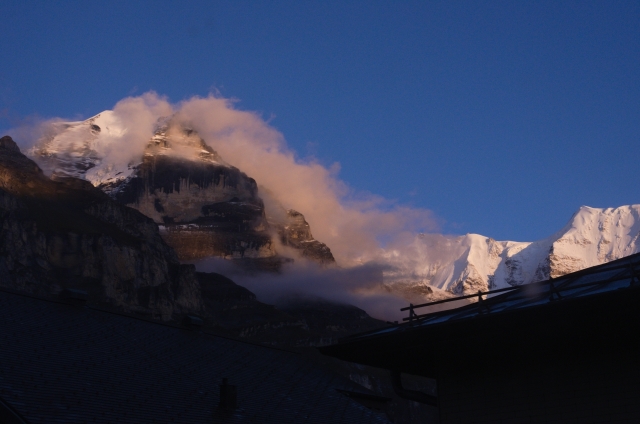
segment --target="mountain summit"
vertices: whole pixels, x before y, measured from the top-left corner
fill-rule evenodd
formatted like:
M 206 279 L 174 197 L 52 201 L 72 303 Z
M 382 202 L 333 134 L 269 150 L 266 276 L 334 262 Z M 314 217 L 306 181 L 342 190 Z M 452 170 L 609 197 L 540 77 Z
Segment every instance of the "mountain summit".
M 229 164 L 194 131 L 172 116 L 158 120 L 154 134 L 142 149 L 126 145 L 127 135 L 131 130 L 111 111 L 105 111 L 85 121 L 53 124 L 51 134 L 43 137 L 29 153 L 46 170 L 53 176 L 69 176 L 87 180 L 122 204 L 135 208 L 155 221 L 160 227 L 163 237 L 176 251 L 181 260 L 196 260 L 213 256 L 252 262 L 250 266 L 265 269 L 277 269 L 284 259 L 279 256 L 276 247 L 280 243 L 299 252 L 301 256 L 326 264 L 335 262 L 328 246 L 312 238 L 308 230 L 305 238 L 290 237 L 291 228 L 308 224 L 299 212 L 286 214 L 285 222 L 271 223 L 267 221 L 264 204 L 259 195 L 256 181 L 237 168 Z

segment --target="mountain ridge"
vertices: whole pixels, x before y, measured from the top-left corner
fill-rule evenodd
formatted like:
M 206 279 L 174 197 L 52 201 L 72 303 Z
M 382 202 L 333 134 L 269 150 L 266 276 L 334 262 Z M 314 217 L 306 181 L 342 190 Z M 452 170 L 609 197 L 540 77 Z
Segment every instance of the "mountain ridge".
M 410 289 L 411 284 L 405 275 L 410 275 L 414 285 L 428 286 L 445 295 L 460 295 L 520 285 L 553 278 L 640 252 L 640 205 L 628 205 L 615 208 L 596 208 L 582 206 L 563 228 L 547 238 L 533 242 L 499 241 L 477 234 L 470 234 L 454 237 L 430 234 L 419 234 L 408 244 L 411 258 L 402 260 L 391 252 L 387 256 L 388 263 L 396 267 L 386 275 L 386 283 L 401 291 Z
M 163 236 L 177 252 L 181 260 L 194 261 L 213 256 L 234 260 L 253 270 L 280 270 L 287 259 L 279 255 L 290 247 L 297 255 L 330 266 L 335 260 L 328 246 L 313 238 L 310 227 L 300 212 L 271 206 L 268 212 L 258 192 L 258 183 L 240 170 L 230 165 L 194 131 L 176 117 L 162 118 L 156 122 L 155 133 L 149 137 L 145 148 L 139 152 L 139 160 L 125 162 L 117 155 L 104 159 L 111 151 L 109 146 L 126 138 L 128 130 L 113 111 L 105 111 L 85 121 L 55 124 L 58 132 L 42 139 L 30 153 L 47 164 L 53 173 L 69 173 L 88 180 L 124 204 L 138 209 L 160 226 Z M 383 265 L 383 290 L 400 294 L 408 301 L 421 301 L 525 284 L 561 275 L 638 252 L 638 237 L 640 233 L 640 205 L 630 205 L 617 208 L 600 208 L 581 207 L 564 227 L 551 236 L 534 242 L 500 241 L 478 234 L 455 236 L 420 234 L 390 243 L 366 259 Z

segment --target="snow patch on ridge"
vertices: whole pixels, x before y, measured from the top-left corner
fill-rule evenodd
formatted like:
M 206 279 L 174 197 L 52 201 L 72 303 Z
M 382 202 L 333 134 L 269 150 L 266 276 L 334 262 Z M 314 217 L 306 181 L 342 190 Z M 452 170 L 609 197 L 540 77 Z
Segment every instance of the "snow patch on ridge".
M 124 161 L 105 161 L 104 159 L 112 149 L 114 141 L 121 138 L 127 133 L 127 129 L 113 111 L 104 111 L 84 121 L 68 122 L 57 122 L 52 124 L 48 135 L 39 141 L 27 154 L 33 158 L 42 166 L 44 171 L 51 175 L 68 176 L 88 180 L 95 186 L 106 183 L 123 180 L 131 176 L 135 170 L 135 164 Z

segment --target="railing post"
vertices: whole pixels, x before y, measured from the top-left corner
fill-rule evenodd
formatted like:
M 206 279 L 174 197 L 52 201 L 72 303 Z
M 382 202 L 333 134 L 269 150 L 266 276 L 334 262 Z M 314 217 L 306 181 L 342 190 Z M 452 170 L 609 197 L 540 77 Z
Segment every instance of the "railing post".
M 630 268 L 631 278 L 629 286 L 631 287 L 632 286 L 636 285 L 638 282 L 635 266 L 631 265 Z
M 549 300 L 552 301 L 563 299 L 559 292 L 557 292 L 557 291 L 554 284 L 554 280 L 552 279 L 549 280 L 550 286 L 550 291 Z M 558 299 L 554 298 L 554 293 L 557 298 Z
M 409 320 L 412 324 L 415 315 L 414 310 L 414 305 L 411 303 L 410 302 L 409 311 L 410 315 L 409 318 L 410 318 Z

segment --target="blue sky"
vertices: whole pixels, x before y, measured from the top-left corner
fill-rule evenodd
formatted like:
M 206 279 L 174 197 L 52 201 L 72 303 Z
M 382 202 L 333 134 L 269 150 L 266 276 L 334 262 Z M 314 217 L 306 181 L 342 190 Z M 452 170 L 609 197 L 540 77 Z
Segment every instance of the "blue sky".
M 326 165 L 341 163 L 340 178 L 356 190 L 374 193 L 397 202 L 434 211 L 441 220 L 444 233 L 478 233 L 500 239 L 525 241 L 543 238 L 560 229 L 581 204 L 601 208 L 640 202 L 640 190 L 637 183 L 640 152 L 640 1 L 435 2 L 421 1 L 242 2 L 190 1 L 41 2 L 4 0 L 0 5 L 3 27 L 0 39 L 0 133 L 31 117 L 88 117 L 111 107 L 124 97 L 154 90 L 174 102 L 213 91 L 239 100 L 236 108 L 260 112 L 284 137 L 301 158 L 313 156 Z

